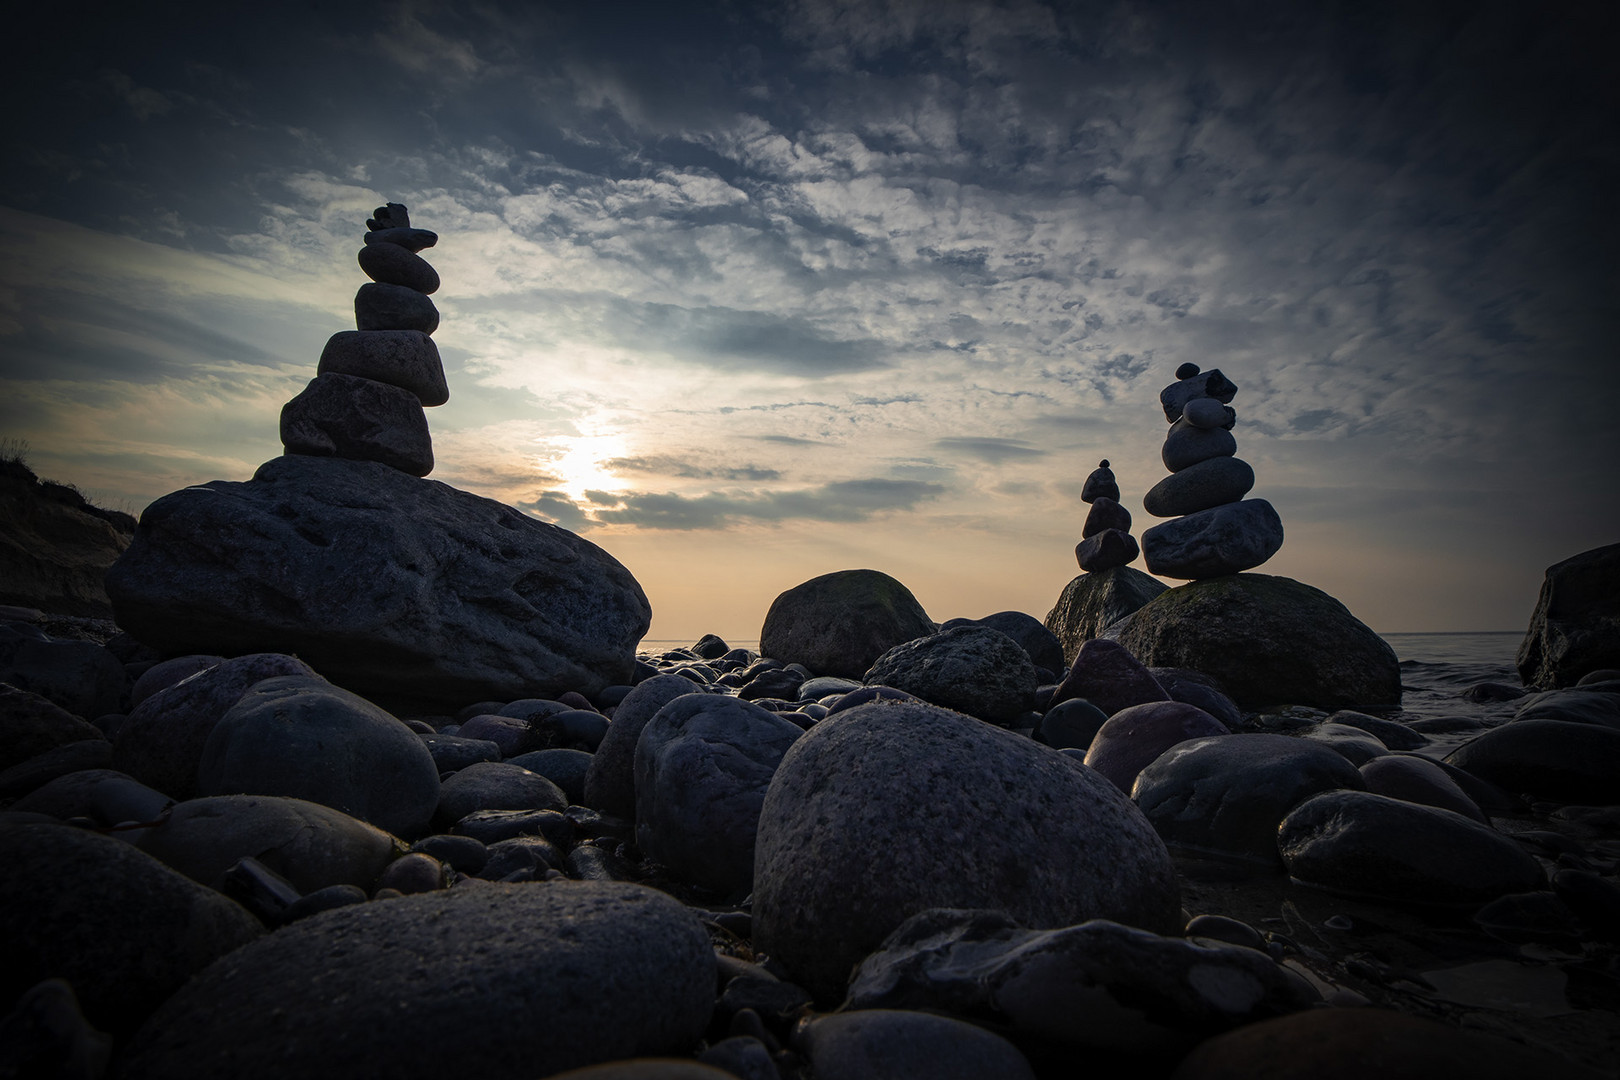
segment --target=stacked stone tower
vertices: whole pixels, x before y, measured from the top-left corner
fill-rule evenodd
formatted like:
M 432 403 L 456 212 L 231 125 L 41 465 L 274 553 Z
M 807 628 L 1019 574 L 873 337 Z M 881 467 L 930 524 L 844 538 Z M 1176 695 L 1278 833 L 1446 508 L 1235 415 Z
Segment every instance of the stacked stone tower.
M 286 453 L 380 462 L 419 478 L 432 471 L 434 460 L 424 407 L 444 404 L 449 396 L 441 359 L 431 336 L 439 324 L 439 314 L 429 296 L 439 288 L 439 275 L 417 252 L 437 244 L 437 234 L 410 226 L 406 206 L 391 203 L 374 211 L 357 261 L 372 281 L 359 288 L 354 301 L 357 330 L 340 332 L 330 337 L 320 359 L 316 378 L 283 408 L 279 428 Z
M 1162 461 L 1171 472 L 1144 496 L 1144 508 L 1154 516 L 1174 519 L 1143 532 L 1142 546 L 1148 571 L 1159 576 L 1191 580 L 1234 574 L 1259 566 L 1279 550 L 1283 540 L 1282 524 L 1274 508 L 1264 499 L 1243 499 L 1256 482 L 1253 469 L 1235 455 L 1235 411 L 1230 406 L 1238 388 L 1217 369 L 1202 373 L 1196 363 L 1179 366 L 1175 381 L 1159 395 L 1170 428 L 1162 450 Z
M 1130 534 L 1131 514 L 1119 503 L 1120 491 L 1107 459 L 1103 459 L 1087 479 L 1080 499 L 1091 506 L 1082 530 L 1082 541 L 1076 548 L 1076 556 L 1082 571 L 1096 573 L 1126 565 L 1135 560 L 1140 552 L 1137 542 Z

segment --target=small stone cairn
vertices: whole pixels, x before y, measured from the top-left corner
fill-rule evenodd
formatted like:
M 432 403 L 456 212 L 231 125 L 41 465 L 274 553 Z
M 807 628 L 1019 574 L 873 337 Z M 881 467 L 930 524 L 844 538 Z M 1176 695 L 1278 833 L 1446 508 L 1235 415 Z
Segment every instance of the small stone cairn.
M 379 462 L 420 478 L 432 471 L 434 460 L 424 407 L 445 404 L 449 395 L 440 355 L 430 336 L 439 325 L 439 314 L 429 297 L 441 284 L 436 270 L 416 253 L 437 243 L 434 232 L 411 227 L 405 205 L 390 203 L 375 210 L 358 257 L 360 268 L 373 280 L 359 288 L 354 301 L 357 330 L 339 332 L 329 339 L 320 359 L 316 378 L 283 408 L 279 428 L 286 453 Z
M 1137 541 L 1130 535 L 1131 515 L 1119 502 L 1120 492 L 1107 458 L 1087 477 L 1080 499 L 1092 506 L 1082 529 L 1082 541 L 1076 546 L 1076 557 L 1083 572 L 1096 573 L 1127 565 L 1136 559 L 1140 551 Z
M 1143 507 L 1155 517 L 1174 518 L 1143 532 L 1142 546 L 1148 571 L 1159 576 L 1191 580 L 1234 574 L 1259 566 L 1280 549 L 1284 534 L 1279 516 L 1266 499 L 1244 499 L 1256 480 L 1251 466 L 1235 456 L 1235 411 L 1229 406 L 1238 388 L 1217 369 L 1202 373 L 1197 364 L 1187 363 L 1175 370 L 1177 381 L 1161 391 L 1160 400 L 1170 428 L 1162 450 L 1162 460 L 1171 473 L 1146 494 Z

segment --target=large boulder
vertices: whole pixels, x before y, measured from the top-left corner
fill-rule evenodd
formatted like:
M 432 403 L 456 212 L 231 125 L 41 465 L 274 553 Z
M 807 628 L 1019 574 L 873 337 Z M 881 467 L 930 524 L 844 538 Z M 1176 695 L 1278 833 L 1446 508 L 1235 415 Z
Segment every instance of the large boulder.
M 771 778 L 786 751 L 804 731 L 796 725 L 753 703 L 723 695 L 686 695 L 665 705 L 642 730 L 634 756 L 638 845 L 648 857 L 667 866 L 686 882 L 726 894 L 744 895 L 752 884 L 759 813 Z
M 0 624 L 0 682 L 43 696 L 74 715 L 90 719 L 119 711 L 126 681 L 124 666 L 111 651 L 92 641 L 52 639 L 25 625 Z
M 1033 708 L 1037 686 L 1036 669 L 1025 650 L 1004 633 L 984 626 L 966 625 L 945 630 L 895 646 L 881 655 L 864 675 L 866 684 L 892 686 L 929 702 L 1006 727 Z
M 1147 665 L 1190 668 L 1213 677 L 1240 705 L 1297 704 L 1330 710 L 1398 706 L 1401 698 L 1399 663 L 1392 648 L 1329 594 L 1291 579 L 1271 575 L 1239 574 L 1193 582 L 1164 592 L 1135 613 L 1111 635 Z
M 947 630 L 959 625 L 975 625 L 999 631 L 1013 640 L 1022 647 L 1036 667 L 1054 673 L 1062 671 L 1066 666 L 1062 644 L 1054 633 L 1033 616 L 1021 611 L 1006 610 L 977 619 L 952 619 L 940 625 L 940 630 Z
M 105 738 L 101 730 L 85 720 L 66 711 L 43 696 L 0 682 L 0 771 L 9 769 L 47 751 L 76 742 Z
M 190 982 L 146 1023 L 120 1059 L 123 1080 L 234 1077 L 243 1080 L 281 1080 L 286 1077 L 434 1077 L 445 1072 L 488 1077 L 545 1077 L 573 1067 L 639 1055 L 687 1053 L 702 1035 L 714 1004 L 715 959 L 701 922 L 677 901 L 648 887 L 617 882 L 558 882 L 551 884 L 477 884 L 337 909 L 301 921 L 232 954 Z
M 7 1007 L 27 988 L 46 978 L 63 977 L 72 984 L 91 1024 L 123 1034 L 132 1029 L 197 970 L 264 933 L 258 921 L 235 903 L 181 875 L 123 841 L 59 824 L 0 824 L 0 924 L 0 1007 Z
M 1594 670 L 1620 668 L 1620 544 L 1611 544 L 1576 555 L 1548 568 L 1527 633 L 1517 652 L 1517 668 L 1524 685 L 1550 689 L 1572 686 L 1584 675 Z
M 1147 822 L 1113 785 L 1075 760 L 1023 737 L 950 711 L 913 701 L 877 701 L 830 716 L 811 728 L 785 755 L 766 794 L 757 835 L 754 884 L 754 945 L 779 959 L 821 1001 L 840 999 L 851 968 L 907 918 L 930 907 L 996 908 L 1032 928 L 1051 928 L 1101 917 L 1162 932 L 1179 928 L 1179 888 L 1169 855 Z
M 1482 733 L 1448 755 L 1445 761 L 1510 793 L 1527 794 L 1536 799 L 1571 804 L 1610 805 L 1620 804 L 1620 730 L 1600 724 L 1547 719 L 1515 720 Z
M 645 680 L 634 686 L 616 708 L 606 733 L 593 755 L 584 783 L 584 804 L 607 814 L 625 818 L 634 818 L 636 806 L 634 758 L 641 731 L 662 708 L 677 697 L 703 692 L 699 686 L 686 678 L 672 674 L 661 674 Z
M 87 502 L 75 488 L 41 480 L 20 460 L 0 458 L 0 603 L 65 615 L 104 618 L 112 614 L 102 577 L 128 545 L 135 526 L 128 514 L 101 509 Z
M 769 608 L 760 635 L 761 655 L 803 665 L 815 674 L 860 679 L 882 654 L 899 644 L 934 633 L 936 626 L 913 595 L 901 582 L 876 570 L 845 570 L 816 577 L 780 594 Z
M 650 606 L 632 574 L 601 549 L 564 530 L 526 516 L 509 506 L 372 462 L 290 455 L 269 461 L 246 483 L 218 481 L 172 493 L 147 507 L 131 547 L 106 576 L 119 624 L 135 637 L 166 653 L 280 651 L 297 653 L 333 681 L 375 701 L 404 707 L 452 709 L 472 701 L 554 696 L 571 689 L 588 694 L 632 678 L 635 646 L 650 624 Z
M 253 794 L 287 796 L 327 805 L 399 836 L 414 837 L 426 830 L 440 797 L 439 773 L 431 753 L 416 733 L 380 708 L 317 677 L 293 675 L 273 678 L 257 683 L 212 727 L 198 766 L 199 795 Z
M 1060 640 L 1066 665 L 1072 664 L 1082 644 L 1097 637 L 1111 624 L 1139 609 L 1168 588 L 1163 582 L 1131 567 L 1122 566 L 1096 573 L 1082 574 L 1070 581 L 1045 619 L 1045 626 Z

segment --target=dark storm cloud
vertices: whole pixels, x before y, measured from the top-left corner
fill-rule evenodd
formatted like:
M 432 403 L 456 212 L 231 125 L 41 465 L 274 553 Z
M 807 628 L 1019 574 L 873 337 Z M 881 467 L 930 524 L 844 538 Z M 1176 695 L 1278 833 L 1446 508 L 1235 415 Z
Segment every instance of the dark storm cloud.
M 673 493 L 629 492 L 617 496 L 622 505 L 594 512 L 598 522 L 613 524 L 631 524 L 646 528 L 678 530 L 721 529 L 742 522 L 780 522 L 794 519 L 825 522 L 860 522 L 881 514 L 905 511 L 946 492 L 943 484 L 921 481 L 874 478 L 834 482 L 813 488 L 753 494 L 708 493 L 691 497 Z

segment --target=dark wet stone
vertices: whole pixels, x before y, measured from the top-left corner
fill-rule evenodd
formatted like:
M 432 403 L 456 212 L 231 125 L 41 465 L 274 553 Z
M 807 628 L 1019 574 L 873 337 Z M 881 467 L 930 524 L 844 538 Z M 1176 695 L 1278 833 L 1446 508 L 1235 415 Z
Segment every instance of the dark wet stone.
M 864 676 L 865 683 L 895 687 L 928 702 L 1005 726 L 1032 708 L 1038 679 L 1028 653 L 1007 635 L 984 626 L 970 625 L 948 629 L 895 646 L 878 658 Z
M 1249 499 L 1212 508 L 1167 521 L 1145 531 L 1141 540 L 1148 570 L 1155 575 L 1192 580 L 1239 574 L 1263 564 L 1282 547 L 1284 535 L 1280 518 L 1266 499 Z
M 489 762 L 500 761 L 503 755 L 500 747 L 494 741 L 457 735 L 419 735 L 428 750 L 439 772 L 453 772 L 478 762 Z
M 832 705 L 828 706 L 828 716 L 876 701 L 905 701 L 916 702 L 922 700 L 915 696 L 893 687 L 879 685 L 862 687 L 841 696 Z
M 107 827 L 129 822 L 148 822 L 157 820 L 172 802 L 166 795 L 142 784 L 122 772 L 105 769 L 88 769 L 68 773 L 51 780 L 18 799 L 10 808 L 20 812 L 41 813 L 63 821 L 74 818 L 85 818 Z
M 1502 683 L 1485 681 L 1466 688 L 1459 696 L 1467 700 L 1479 703 L 1516 700 L 1526 695 L 1527 691 L 1523 688 Z
M 793 700 L 798 697 L 804 678 L 797 672 L 784 668 L 761 672 L 738 689 L 738 697 L 745 700 L 754 700 L 764 698 L 773 698 Z
M 0 682 L 24 691 L 39 694 L 68 712 L 88 720 L 118 711 L 126 682 L 124 666 L 109 650 L 94 642 L 46 638 L 0 622 Z
M 1593 805 L 1610 805 L 1620 802 L 1620 729 L 1588 723 L 1537 719 L 1513 721 L 1482 733 L 1447 756 L 1446 761 L 1511 793 L 1529 795 L 1537 800 Z
M 1367 790 L 1379 795 L 1449 810 L 1484 825 L 1490 825 L 1489 820 L 1481 809 L 1452 779 L 1440 765 L 1428 759 L 1414 755 L 1384 755 L 1365 762 L 1359 769 Z
M 675 675 L 656 675 L 637 684 L 616 709 L 607 731 L 595 752 L 585 779 L 584 804 L 602 812 L 624 818 L 633 818 L 635 813 L 634 755 L 637 741 L 644 727 L 662 707 L 679 696 L 701 692 L 694 684 Z
M 488 881 L 517 880 L 531 881 L 545 878 L 547 870 L 560 870 L 568 863 L 560 848 L 541 836 L 523 835 L 497 841 L 487 847 L 488 858 L 476 876 Z
M 98 738 L 69 743 L 53 748 L 0 772 L 0 801 L 19 798 L 63 776 L 88 770 L 104 770 L 111 764 L 112 746 L 107 740 Z
M 1263 952 L 1267 951 L 1267 942 L 1260 932 L 1247 923 L 1227 916 L 1204 914 L 1190 919 L 1184 929 L 1183 936 L 1190 938 L 1205 938 L 1257 950 Z
M 367 902 L 368 898 L 366 891 L 353 884 L 337 884 L 307 893 L 291 905 L 283 914 L 283 922 L 288 923 L 333 909 Z
M 1551 881 L 1554 891 L 1570 910 L 1576 914 L 1595 937 L 1608 942 L 1620 942 L 1620 887 L 1613 881 L 1586 870 L 1563 868 L 1554 872 Z
M 1323 722 L 1358 728 L 1371 734 L 1390 750 L 1416 750 L 1429 744 L 1429 739 L 1405 724 L 1372 716 L 1351 710 L 1338 710 Z
M 104 739 L 102 732 L 89 722 L 68 712 L 44 697 L 6 684 L 0 684 L 0 722 L 3 726 L 4 738 L 0 740 L 0 770 L 9 769 L 52 749 L 83 741 Z
M 1035 1074 L 1025 1056 L 1007 1039 L 963 1020 L 917 1011 L 890 1009 L 865 1009 L 818 1017 L 804 1028 L 798 1044 L 813 1066 L 816 1080 L 874 1080 L 878 1078 L 930 1078 L 934 1080 L 972 1080 L 994 1077 L 998 1080 L 1034 1080 Z
M 1143 500 L 1144 510 L 1157 517 L 1169 518 L 1193 513 L 1241 500 L 1254 486 L 1255 478 L 1252 467 L 1240 459 L 1225 456 L 1211 458 L 1170 474 L 1148 491 Z
M 1583 935 L 1582 921 L 1555 892 L 1546 890 L 1507 894 L 1487 903 L 1476 912 L 1473 918 L 1474 923 L 1491 936 L 1514 944 L 1539 943 L 1577 946 Z
M 1514 721 L 1539 720 L 1551 720 L 1595 724 L 1620 730 L 1620 693 L 1594 689 L 1567 689 L 1539 693 L 1524 699 L 1514 714 Z
M 1196 706 L 1213 716 L 1232 730 L 1236 730 L 1242 720 L 1242 711 L 1213 677 L 1191 669 L 1158 666 L 1149 668 L 1149 672 L 1173 700 Z
M 477 810 L 459 820 L 453 828 L 457 835 L 471 836 L 492 847 L 502 841 L 524 836 L 542 836 L 564 850 L 571 845 L 575 834 L 573 825 L 563 813 L 553 809 L 517 810 Z
M 1121 644 L 1103 639 L 1095 639 L 1082 645 L 1071 668 L 1054 693 L 1052 701 L 1056 705 L 1075 697 L 1082 697 L 1110 716 L 1127 707 L 1154 701 L 1169 701 L 1169 696 L 1137 658 Z
M 411 846 L 411 851 L 424 853 L 449 866 L 457 872 L 467 875 L 477 875 L 489 861 L 489 850 L 483 843 L 471 837 L 446 834 L 437 834 L 421 839 Z
M 1055 749 L 1074 748 L 1083 751 L 1087 749 L 1098 732 L 1108 719 L 1108 715 L 1084 698 L 1070 698 L 1049 709 L 1043 716 L 1033 735 L 1040 742 Z
M 773 600 L 761 631 L 761 654 L 783 661 L 801 663 L 814 674 L 861 678 L 882 654 L 899 644 L 934 633 L 937 628 L 909 590 L 894 578 L 874 570 L 851 570 L 822 575 L 786 591 Z
M 1160 701 L 1131 706 L 1114 713 L 1096 734 L 1087 751 L 1085 764 L 1114 783 L 1122 792 L 1129 794 L 1140 771 L 1172 746 L 1190 739 L 1229 734 L 1224 724 L 1197 707 L 1174 701 Z
M 562 747 L 527 752 L 510 759 L 507 763 L 519 766 L 548 779 L 561 790 L 570 804 L 583 804 L 585 778 L 592 763 L 593 755 L 584 751 Z
M 1570 686 L 1595 669 L 1620 668 L 1620 544 L 1611 544 L 1575 555 L 1548 568 L 1528 631 L 1517 653 L 1517 667 L 1523 684 L 1550 689 Z
M 1412 904 L 1479 904 L 1509 893 L 1541 888 L 1547 879 L 1539 864 L 1512 841 L 1492 829 L 1453 812 L 1361 791 L 1334 791 L 1316 795 L 1294 808 L 1280 824 L 1276 842 L 1291 878 L 1339 894 Z
M 590 753 L 597 749 L 605 737 L 610 725 L 608 719 L 593 710 L 579 709 L 566 710 L 529 721 L 531 737 L 529 744 L 533 749 L 570 749 Z
M 464 768 L 442 782 L 433 819 L 440 826 L 452 825 L 477 812 L 485 810 L 545 810 L 562 811 L 568 804 L 567 798 L 558 786 L 544 777 L 511 762 L 478 762 Z
M 1389 750 L 1380 740 L 1362 728 L 1328 722 L 1324 722 L 1305 729 L 1302 734 L 1304 738 L 1329 746 L 1359 768 L 1371 760 L 1388 754 Z

